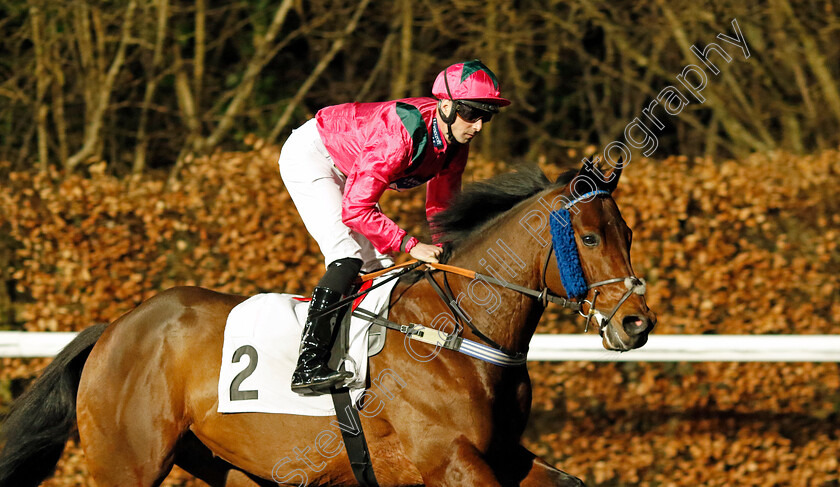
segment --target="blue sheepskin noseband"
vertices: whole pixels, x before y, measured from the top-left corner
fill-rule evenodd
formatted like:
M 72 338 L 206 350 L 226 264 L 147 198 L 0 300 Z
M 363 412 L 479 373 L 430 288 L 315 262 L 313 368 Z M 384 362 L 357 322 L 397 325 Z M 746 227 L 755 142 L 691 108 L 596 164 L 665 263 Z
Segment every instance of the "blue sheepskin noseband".
M 550 212 L 550 231 L 560 275 L 563 286 L 569 298 L 577 298 L 585 295 L 588 288 L 582 269 L 571 221 L 571 215 L 568 209 L 582 200 L 609 193 L 603 189 L 584 194 L 569 202 L 563 208 Z

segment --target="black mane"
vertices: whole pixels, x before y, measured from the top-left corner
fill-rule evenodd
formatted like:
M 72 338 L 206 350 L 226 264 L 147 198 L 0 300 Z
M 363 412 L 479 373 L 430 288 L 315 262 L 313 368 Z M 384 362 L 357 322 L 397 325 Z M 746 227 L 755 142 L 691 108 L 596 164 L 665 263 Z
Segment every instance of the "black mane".
M 501 174 L 489 179 L 469 184 L 463 191 L 454 197 L 447 209 L 434 216 L 431 222 L 432 233 L 437 236 L 437 241 L 450 243 L 455 246 L 466 240 L 489 221 L 512 208 L 519 203 L 548 188 L 568 184 L 578 171 L 572 170 L 562 174 L 553 184 L 537 166 L 523 166 L 515 172 Z

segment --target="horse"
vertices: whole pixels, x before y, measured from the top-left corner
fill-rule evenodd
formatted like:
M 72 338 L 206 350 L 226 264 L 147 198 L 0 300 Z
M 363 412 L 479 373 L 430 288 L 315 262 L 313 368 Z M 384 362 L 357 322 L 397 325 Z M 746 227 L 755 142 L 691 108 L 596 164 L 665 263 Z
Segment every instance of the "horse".
M 245 297 L 219 293 L 199 287 L 177 287 L 159 293 L 108 325 L 96 325 L 83 330 L 47 367 L 41 377 L 15 402 L 5 424 L 6 443 L 0 459 L 0 486 L 35 486 L 52 474 L 69 436 L 77 430 L 91 477 L 97 486 L 158 486 L 176 464 L 213 487 L 284 485 L 358 486 L 333 418 L 256 413 L 219 414 L 217 392 L 226 317 Z M 491 344 L 503 352 L 523 358 L 548 301 L 574 305 L 591 318 L 594 313 L 605 349 L 624 351 L 643 346 L 657 319 L 647 306 L 630 262 L 631 233 L 611 194 L 621 174 L 617 169 L 607 179 L 595 168 L 585 166 L 551 181 L 537 168 L 505 174 L 467 186 L 436 219 L 435 234 L 451 245 L 447 265 L 486 271 L 497 278 L 479 280 L 447 273 L 445 283 L 459 310 L 474 326 L 461 329 L 462 338 Z M 531 405 L 531 385 L 525 359 L 508 368 L 410 339 L 389 329 L 384 350 L 368 360 L 375 396 L 363 406 L 361 420 L 376 478 L 380 486 L 579 486 L 583 481 L 549 464 L 521 444 Z M 392 291 L 389 318 L 396 323 L 430 324 L 436 316 L 448 316 L 453 327 L 452 303 L 444 303 L 430 279 L 402 277 Z M 566 206 L 585 282 L 581 298 L 568 300 L 548 223 L 557 205 Z M 581 197 L 576 187 L 584 183 L 598 186 Z M 443 271 L 427 271 L 441 283 Z

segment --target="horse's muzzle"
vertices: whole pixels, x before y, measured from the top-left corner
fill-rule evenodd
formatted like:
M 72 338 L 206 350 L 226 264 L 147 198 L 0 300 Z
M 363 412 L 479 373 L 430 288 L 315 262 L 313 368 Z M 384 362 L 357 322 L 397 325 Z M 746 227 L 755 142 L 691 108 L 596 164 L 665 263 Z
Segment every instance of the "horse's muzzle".
M 623 317 L 619 326 L 615 318 L 606 326 L 600 329 L 604 347 L 609 350 L 626 351 L 642 347 L 647 342 L 649 333 L 655 328 L 656 320 L 655 316 L 650 317 L 642 315 L 628 315 Z

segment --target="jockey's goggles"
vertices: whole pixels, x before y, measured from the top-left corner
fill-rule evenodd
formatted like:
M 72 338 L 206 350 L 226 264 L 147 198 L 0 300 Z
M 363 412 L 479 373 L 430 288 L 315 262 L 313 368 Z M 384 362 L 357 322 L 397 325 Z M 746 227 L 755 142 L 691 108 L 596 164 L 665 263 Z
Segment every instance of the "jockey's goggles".
M 498 113 L 499 109 L 497 105 L 468 100 L 454 100 L 456 112 L 458 116 L 468 123 L 475 123 L 480 120 L 484 123 L 489 122 L 495 113 Z

